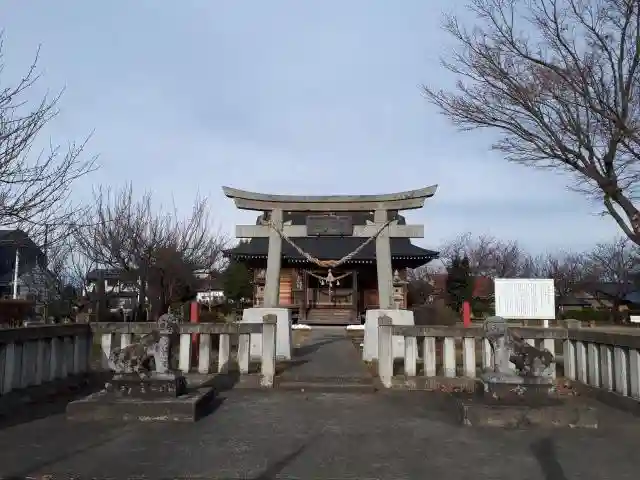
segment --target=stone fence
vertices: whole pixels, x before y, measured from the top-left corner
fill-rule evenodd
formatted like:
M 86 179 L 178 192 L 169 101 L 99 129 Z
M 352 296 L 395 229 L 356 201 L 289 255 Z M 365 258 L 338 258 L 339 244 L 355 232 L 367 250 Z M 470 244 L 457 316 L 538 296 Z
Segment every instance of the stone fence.
M 0 330 L 0 394 L 5 395 L 12 391 L 84 374 L 89 371 L 90 367 L 89 361 L 92 342 L 91 332 L 87 324 L 74 324 L 70 325 L 50 325 L 4 329 Z
M 103 370 L 107 367 L 107 359 L 117 340 L 121 348 L 134 342 L 134 337 L 149 333 L 155 326 L 151 323 L 92 323 L 88 324 L 48 325 L 0 330 L 0 395 L 5 395 L 13 391 L 44 384 L 56 380 L 70 379 L 87 373 L 93 369 L 100 369 L 97 363 L 92 366 L 93 354 L 98 348 L 101 353 L 100 363 Z M 250 363 L 258 363 L 261 386 L 272 387 L 275 373 L 275 319 L 265 318 L 263 324 L 181 324 L 178 351 L 178 368 L 185 373 L 192 371 L 192 335 L 199 334 L 197 373 L 209 374 L 214 362 L 218 373 L 228 372 L 231 363 L 237 362 L 240 375 L 250 373 Z M 212 358 L 212 339 L 215 335 L 218 339 L 217 359 Z M 99 347 L 94 338 L 99 340 Z
M 244 323 L 222 324 L 209 323 L 189 324 L 180 324 L 180 339 L 178 349 L 178 369 L 186 374 L 192 372 L 193 344 L 198 345 L 196 372 L 203 374 L 211 374 L 211 365 L 216 363 L 216 373 L 226 373 L 235 358 L 241 375 L 249 374 L 251 360 L 258 360 L 262 386 L 272 387 L 275 373 L 275 348 L 276 320 L 264 317 L 264 323 Z M 94 335 L 99 336 L 102 355 L 102 368 L 108 368 L 107 360 L 119 335 L 119 347 L 125 347 L 131 344 L 134 336 L 139 336 L 151 332 L 154 327 L 154 323 L 90 323 Z M 214 347 L 211 339 L 218 336 L 217 359 L 212 357 Z M 194 334 L 199 337 L 199 342 L 193 342 Z
M 416 388 L 455 383 L 451 380 L 461 380 L 457 385 L 472 384 L 479 372 L 492 365 L 492 352 L 488 341 L 483 338 L 483 330 L 481 326 L 463 327 L 435 326 L 407 326 L 391 325 L 390 320 L 383 318 L 379 319 L 378 343 L 378 374 L 384 387 L 411 387 Z M 591 388 L 612 393 L 627 400 L 640 401 L 640 332 L 623 332 L 604 329 L 521 327 L 510 327 L 530 344 L 549 350 L 560 364 L 565 378 Z M 396 375 L 394 371 L 399 360 L 403 365 L 403 375 Z M 442 345 L 440 354 L 435 346 Z

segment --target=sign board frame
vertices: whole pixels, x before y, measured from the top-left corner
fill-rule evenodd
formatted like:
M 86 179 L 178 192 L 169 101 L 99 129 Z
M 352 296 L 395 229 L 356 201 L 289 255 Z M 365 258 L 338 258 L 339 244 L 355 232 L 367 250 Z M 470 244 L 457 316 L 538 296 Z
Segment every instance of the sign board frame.
M 518 320 L 552 320 L 556 318 L 555 299 L 555 288 L 553 279 L 518 279 L 494 278 L 495 308 L 496 315 L 507 319 Z
M 310 215 L 306 217 L 307 236 L 353 236 L 353 222 L 351 216 L 343 215 Z

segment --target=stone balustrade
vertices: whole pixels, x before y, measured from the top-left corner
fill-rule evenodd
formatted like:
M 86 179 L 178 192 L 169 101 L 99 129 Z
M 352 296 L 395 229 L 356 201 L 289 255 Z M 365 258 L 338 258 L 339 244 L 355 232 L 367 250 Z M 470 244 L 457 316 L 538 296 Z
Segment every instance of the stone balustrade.
M 632 331 L 623 332 L 595 328 L 591 329 L 568 329 L 564 344 L 564 367 L 565 377 L 583 384 L 603 391 L 616 393 L 619 397 L 628 398 L 640 401 L 640 332 Z
M 39 385 L 55 380 L 60 380 L 87 373 L 91 370 L 92 347 L 95 337 L 99 338 L 102 370 L 108 368 L 107 358 L 118 340 L 118 346 L 126 346 L 132 343 L 135 337 L 151 332 L 155 325 L 151 323 L 92 323 L 88 324 L 48 325 L 0 330 L 0 395 L 5 395 L 13 391 Z M 249 374 L 251 358 L 257 356 L 251 352 L 251 336 L 257 334 L 261 336 L 261 349 L 259 359 L 260 386 L 272 387 L 275 374 L 275 346 L 276 320 L 267 316 L 262 324 L 253 323 L 225 324 L 181 324 L 178 351 L 178 368 L 185 373 L 192 372 L 192 335 L 197 334 L 198 361 L 195 370 L 202 374 L 211 374 L 211 365 L 215 363 L 218 374 L 227 372 L 231 363 L 237 362 L 240 375 Z M 212 358 L 213 349 L 212 338 L 218 339 L 217 358 Z
M 42 384 L 56 380 L 62 380 L 88 372 L 90 367 L 89 361 L 91 349 L 91 333 L 86 324 L 71 324 L 67 325 L 47 325 L 7 329 L 0 329 L 0 395 L 6 395 L 12 391 Z
M 198 336 L 197 366 L 195 368 L 198 373 L 209 374 L 213 363 L 217 363 L 217 373 L 227 373 L 232 359 L 236 360 L 240 375 L 249 374 L 250 360 L 257 355 L 251 353 L 251 334 L 261 334 L 262 348 L 260 354 L 260 384 L 265 387 L 272 387 L 275 374 L 275 342 L 276 320 L 271 315 L 267 315 L 262 323 L 240 323 L 224 324 L 206 323 L 192 324 L 186 323 L 180 324 L 180 330 L 178 350 L 178 367 L 185 375 L 193 370 L 193 334 Z M 102 354 L 102 368 L 108 368 L 107 360 L 113 348 L 127 346 L 133 342 L 134 337 L 150 333 L 155 325 L 151 323 L 90 323 L 94 335 L 99 336 Z M 213 348 L 212 339 L 218 337 L 217 359 L 212 358 Z M 119 345 L 114 344 L 119 336 Z M 236 347 L 237 351 L 232 351 L 232 346 Z
M 480 371 L 492 365 L 492 352 L 488 341 L 483 338 L 482 327 L 434 326 L 406 326 L 392 325 L 389 318 L 380 318 L 378 337 L 378 374 L 383 385 L 388 388 L 399 385 L 412 386 L 431 383 L 427 380 L 467 379 L 472 381 Z M 510 327 L 529 343 L 538 347 L 548 349 L 556 359 L 553 375 L 558 362 L 562 367 L 565 378 L 586 386 L 617 394 L 640 402 L 640 332 L 593 328 L 566 328 Z M 403 362 L 404 375 L 394 375 L 394 360 Z M 396 344 L 400 339 L 404 345 L 404 354 L 398 359 Z M 441 347 L 441 356 L 436 349 L 437 339 Z

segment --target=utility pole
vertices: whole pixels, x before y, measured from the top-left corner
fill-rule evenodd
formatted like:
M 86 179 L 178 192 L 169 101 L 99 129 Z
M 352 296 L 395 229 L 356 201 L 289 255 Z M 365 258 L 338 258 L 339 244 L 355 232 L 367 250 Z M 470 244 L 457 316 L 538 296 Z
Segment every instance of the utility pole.
M 15 262 L 14 268 L 13 285 L 13 298 L 14 300 L 18 298 L 18 286 L 19 272 L 20 256 L 20 252 L 19 247 L 20 246 L 16 245 Z
M 48 246 L 49 224 L 45 224 L 44 241 L 43 249 L 44 259 L 44 267 L 43 278 L 45 279 L 44 286 L 45 287 L 44 292 L 44 306 L 43 311 L 45 322 L 48 318 L 48 314 L 49 298 L 50 298 L 49 293 L 51 286 L 49 280 L 48 257 Z

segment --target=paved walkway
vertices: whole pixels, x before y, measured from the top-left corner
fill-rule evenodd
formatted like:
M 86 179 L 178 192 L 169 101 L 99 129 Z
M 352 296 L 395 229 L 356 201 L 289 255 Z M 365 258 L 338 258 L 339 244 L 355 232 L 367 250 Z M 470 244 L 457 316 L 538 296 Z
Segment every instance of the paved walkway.
M 283 381 L 323 379 L 340 379 L 356 382 L 364 380 L 372 380 L 371 375 L 361 360 L 359 353 L 354 346 L 353 342 L 346 334 L 345 327 L 315 327 L 311 332 L 303 345 L 294 350 L 294 358 L 291 366 L 278 377 Z
M 566 480 L 637 479 L 640 471 L 640 420 L 601 406 L 603 428 L 598 430 L 514 431 L 465 428 L 454 423 L 447 403 L 441 394 L 420 392 L 344 393 L 297 392 L 276 390 L 268 392 L 233 390 L 221 395 L 216 410 L 196 424 L 160 424 L 68 423 L 61 414 L 0 429 L 0 478 L 51 475 L 57 478 L 151 478 L 156 480 L 177 478 L 226 479 L 316 478 L 349 479 L 395 478 L 412 479 L 428 478 L 514 480 Z M 359 368 L 339 361 L 346 345 L 339 337 L 334 342 L 316 343 L 316 361 L 326 354 L 327 368 Z M 308 377 L 318 372 L 312 359 L 298 367 Z M 313 334 L 309 345 L 322 338 Z M 304 354 L 314 357 L 310 347 Z

